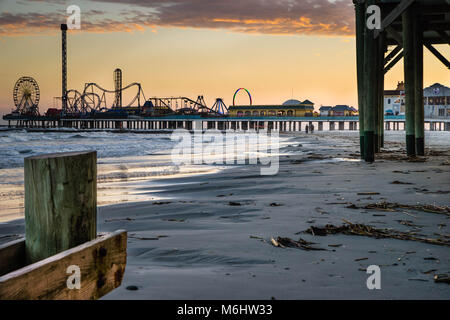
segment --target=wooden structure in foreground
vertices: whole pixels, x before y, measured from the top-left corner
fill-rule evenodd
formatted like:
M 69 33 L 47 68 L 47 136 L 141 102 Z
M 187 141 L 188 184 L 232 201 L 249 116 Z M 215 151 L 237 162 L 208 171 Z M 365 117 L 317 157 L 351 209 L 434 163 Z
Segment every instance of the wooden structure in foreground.
M 384 87 L 384 75 L 399 61 L 403 58 L 404 64 L 406 119 L 405 127 L 407 156 L 425 155 L 424 126 L 423 80 L 423 50 L 424 46 L 438 59 L 443 63 L 446 68 L 450 68 L 450 62 L 432 45 L 439 44 L 450 44 L 450 6 L 447 0 L 353 0 L 355 6 L 358 97 L 361 156 L 368 162 L 373 162 L 377 153 L 383 145 L 384 135 L 384 101 L 383 97 Z M 380 29 L 368 27 L 367 22 L 374 14 L 374 6 L 380 9 L 381 17 Z M 391 46 L 392 50 L 386 54 Z
M 25 239 L 20 239 L 0 246 L 0 300 L 7 299 L 97 299 L 121 285 L 126 263 L 127 232 L 122 230 L 107 234 L 97 236 L 96 223 L 97 219 L 96 192 L 97 171 L 96 166 L 96 152 L 66 153 L 51 154 L 25 158 Z
M 4 245 L 0 247 L 0 299 L 5 300 L 64 299 L 78 300 L 97 299 L 121 285 L 126 263 L 127 231 L 120 230 L 113 233 L 101 235 L 95 239 L 32 264 L 26 266 L 25 259 L 25 239 L 20 239 Z M 70 275 L 67 268 L 73 265 L 80 267 L 80 289 L 69 289 L 67 282 Z

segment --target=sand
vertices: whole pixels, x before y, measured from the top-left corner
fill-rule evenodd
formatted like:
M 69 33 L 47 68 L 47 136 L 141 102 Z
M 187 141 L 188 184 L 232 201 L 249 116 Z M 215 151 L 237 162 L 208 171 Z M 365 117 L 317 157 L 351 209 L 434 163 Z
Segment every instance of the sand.
M 154 183 L 138 186 L 139 193 L 153 195 L 165 200 L 128 203 L 98 207 L 98 231 L 112 231 L 125 228 L 128 232 L 128 261 L 122 286 L 104 297 L 104 299 L 393 299 L 450 299 L 450 288 L 448 284 L 433 282 L 433 274 L 450 273 L 450 247 L 393 239 L 377 239 L 359 236 L 339 235 L 317 236 L 297 233 L 310 227 L 328 224 L 341 225 L 344 219 L 354 223 L 363 223 L 378 228 L 390 228 L 401 231 L 415 230 L 427 237 L 449 237 L 449 215 L 410 210 L 391 212 L 347 208 L 351 203 L 360 206 L 381 201 L 416 204 L 450 205 L 450 166 L 442 164 L 449 159 L 450 147 L 432 147 L 437 155 L 429 157 L 427 162 L 410 162 L 403 160 L 379 160 L 372 164 L 361 162 L 355 154 L 358 149 L 356 134 L 298 134 L 299 144 L 294 143 L 283 151 L 289 152 L 301 148 L 306 154 L 281 156 L 279 173 L 275 176 L 260 176 L 258 166 L 250 165 L 235 167 L 212 174 L 161 179 Z M 322 251 L 308 251 L 292 248 L 279 248 L 272 245 L 269 238 L 278 236 L 315 242 L 314 246 L 327 249 Z M 0 224 L 0 243 L 13 238 L 8 236 L 25 232 L 23 219 Z M 381 269 L 381 290 L 369 290 L 365 283 L 369 276 L 364 269 L 370 265 L 379 265 Z M 403 152 L 404 143 L 388 142 L 386 148 Z M 378 195 L 358 195 L 359 192 L 378 192 Z M 128 286 L 136 286 L 138 290 L 127 290 Z M 395 151 L 386 155 L 401 155 Z

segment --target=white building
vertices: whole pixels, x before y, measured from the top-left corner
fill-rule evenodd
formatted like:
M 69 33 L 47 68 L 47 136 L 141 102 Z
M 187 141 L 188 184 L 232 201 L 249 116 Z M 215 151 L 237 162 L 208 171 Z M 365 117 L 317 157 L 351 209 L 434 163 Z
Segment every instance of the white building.
M 450 117 L 450 88 L 438 83 L 424 89 L 424 110 L 425 118 L 443 118 Z M 398 82 L 396 90 L 384 90 L 384 112 L 388 115 L 405 115 L 405 93 L 404 82 Z
M 424 106 L 425 118 L 443 118 L 450 117 L 450 88 L 445 86 L 438 83 L 436 83 L 431 86 L 424 89 Z
M 398 83 L 396 90 L 384 90 L 384 113 L 390 115 L 405 115 L 405 94 L 404 81 Z

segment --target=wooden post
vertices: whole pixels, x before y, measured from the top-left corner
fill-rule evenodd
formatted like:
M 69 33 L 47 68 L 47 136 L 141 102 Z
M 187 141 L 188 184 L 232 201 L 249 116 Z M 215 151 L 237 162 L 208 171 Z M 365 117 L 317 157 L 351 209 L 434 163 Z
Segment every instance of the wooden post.
M 379 106 L 380 76 L 379 69 L 380 71 L 380 51 L 381 53 L 379 37 L 374 41 L 375 59 L 374 57 L 375 63 L 375 72 L 374 81 L 372 85 L 374 86 L 374 109 L 375 107 L 374 114 L 374 147 L 375 153 L 380 153 L 380 130 L 379 126 L 380 122 L 380 110 Z
M 36 262 L 96 238 L 96 201 L 97 155 L 95 150 L 87 152 L 77 152 L 50 154 L 25 158 L 24 164 L 25 176 L 25 220 L 26 242 L 26 258 L 28 263 Z
M 365 26 L 364 31 L 364 108 L 364 158 L 366 162 L 374 162 L 375 145 L 374 142 L 375 126 L 374 117 L 377 109 L 376 104 L 376 98 L 375 94 L 376 90 L 376 52 L 374 36 L 374 32 Z M 376 2 L 369 0 L 367 6 L 372 5 Z
M 415 146 L 417 155 L 423 156 L 425 155 L 424 140 L 425 131 L 424 116 L 424 109 L 423 86 L 423 34 L 422 27 L 419 22 L 417 16 L 414 20 L 414 34 L 415 38 L 414 42 L 415 50 Z
M 415 57 L 414 34 L 414 19 L 413 10 L 410 6 L 402 15 L 403 33 L 404 61 L 405 98 L 405 114 L 406 122 L 405 126 L 406 136 L 406 148 L 408 156 L 413 156 L 416 154 L 415 149 L 415 92 L 414 94 L 415 86 Z
M 357 79 L 358 101 L 359 124 L 360 142 L 360 150 L 361 158 L 364 159 L 364 95 L 365 97 L 364 90 L 364 40 L 365 18 L 365 8 L 364 4 L 357 0 L 353 1 L 355 8 L 356 32 L 356 47 L 357 69 Z
M 379 124 L 378 122 L 379 130 L 379 135 L 378 152 L 384 145 L 384 68 L 385 52 L 387 51 L 386 40 L 386 32 L 380 32 L 378 39 L 379 43 L 378 62 L 377 74 L 378 84 L 378 88 Z

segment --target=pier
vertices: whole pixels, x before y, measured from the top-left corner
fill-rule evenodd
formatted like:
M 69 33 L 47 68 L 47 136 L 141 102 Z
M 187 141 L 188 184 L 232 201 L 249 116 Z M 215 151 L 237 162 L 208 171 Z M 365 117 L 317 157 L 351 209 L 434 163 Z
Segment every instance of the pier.
M 192 116 L 145 117 L 137 119 L 98 119 L 88 118 L 84 119 L 76 118 L 53 119 L 48 117 L 22 117 L 7 119 L 9 128 L 29 129 L 30 128 L 48 130 L 62 128 L 81 130 L 127 130 L 149 132 L 180 129 L 193 130 L 205 130 L 210 129 L 239 131 L 256 130 L 262 130 L 284 132 L 298 132 L 305 131 L 307 125 L 310 129 L 312 124 L 314 131 L 355 131 L 360 129 L 358 116 L 348 117 L 290 117 L 235 117 L 207 118 Z M 402 131 L 407 128 L 406 118 L 402 116 L 385 116 L 383 130 Z M 450 131 L 450 119 L 424 119 L 425 129 L 431 131 Z
M 397 63 L 403 59 L 404 65 L 405 99 L 405 117 L 404 124 L 406 135 L 406 151 L 408 156 L 423 156 L 425 152 L 425 146 L 424 133 L 425 129 L 423 89 L 423 48 L 426 47 L 446 68 L 450 68 L 450 62 L 432 45 L 439 44 L 450 44 L 450 25 L 448 21 L 448 1 L 442 0 L 353 0 L 355 8 L 356 50 L 357 78 L 360 132 L 360 148 L 362 158 L 367 162 L 374 162 L 375 154 L 380 152 L 384 142 L 383 107 L 383 96 L 385 75 Z M 432 129 L 442 129 L 442 123 L 429 122 Z M 378 25 L 372 21 L 380 21 Z M 443 127 L 449 128 L 446 123 Z

